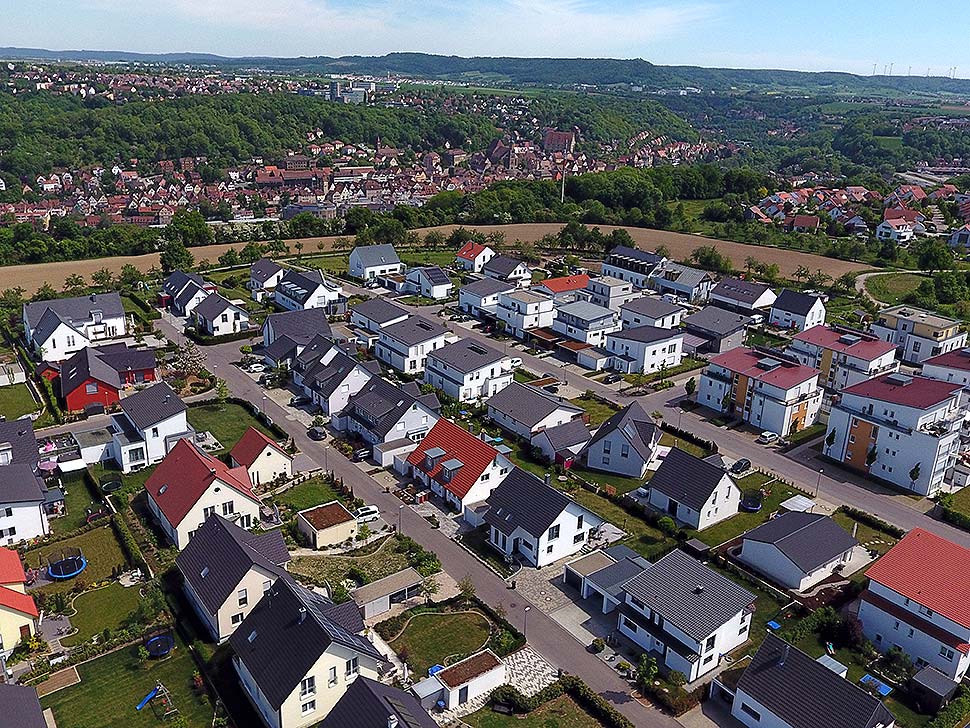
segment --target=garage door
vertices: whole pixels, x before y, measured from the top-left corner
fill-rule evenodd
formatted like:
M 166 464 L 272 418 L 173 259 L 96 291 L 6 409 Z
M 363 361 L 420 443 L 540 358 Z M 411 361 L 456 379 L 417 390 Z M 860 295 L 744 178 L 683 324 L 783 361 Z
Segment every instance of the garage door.
M 582 576 L 572 570 L 566 566 L 564 572 L 564 579 L 565 583 L 580 591 L 582 585 Z

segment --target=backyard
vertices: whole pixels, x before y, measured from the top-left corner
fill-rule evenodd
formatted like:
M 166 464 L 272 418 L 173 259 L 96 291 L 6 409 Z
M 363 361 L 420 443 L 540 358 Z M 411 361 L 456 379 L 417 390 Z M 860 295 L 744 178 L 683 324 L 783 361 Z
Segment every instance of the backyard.
M 285 506 L 296 512 L 321 504 L 340 499 L 329 483 L 318 477 L 308 480 L 285 491 L 274 498 L 280 506 Z
M 581 708 L 570 696 L 563 695 L 542 705 L 527 715 L 506 715 L 494 712 L 490 707 L 486 707 L 461 719 L 474 728 L 566 728 L 597 728 L 602 724 Z
M 195 694 L 192 681 L 196 667 L 187 646 L 179 640 L 172 656 L 162 661 L 142 662 L 137 655 L 137 647 L 127 647 L 77 667 L 81 682 L 44 697 L 41 701 L 43 708 L 51 708 L 59 728 L 154 728 L 162 724 L 160 712 L 157 717 L 152 708 L 161 708 L 158 698 L 140 712 L 134 708 L 158 683 L 162 683 L 170 692 L 173 705 L 185 721 L 187 728 L 208 728 L 212 723 L 212 709 L 207 696 Z
M 188 407 L 187 418 L 189 423 L 199 432 L 208 431 L 221 443 L 226 450 L 231 450 L 251 425 L 273 439 L 277 436 L 257 420 L 246 408 L 239 404 L 233 403 L 221 404 L 209 404 Z
M 34 412 L 40 409 L 40 405 L 35 402 L 27 385 L 23 384 L 14 384 L 0 387 L 0 414 L 7 420 L 13 420 Z
M 125 588 L 117 581 L 106 587 L 86 592 L 74 598 L 73 607 L 77 614 L 70 616 L 72 626 L 77 630 L 76 634 L 60 639 L 61 643 L 68 646 L 84 643 L 107 628 L 112 630 L 122 627 L 129 616 L 137 609 L 140 599 L 138 586 Z
M 409 566 L 407 556 L 395 550 L 395 540 L 390 536 L 382 540 L 344 556 L 297 556 L 289 564 L 289 572 L 320 584 L 326 582 L 333 585 L 343 581 L 351 570 L 367 584 L 395 573 Z
M 748 490 L 764 489 L 764 499 L 760 510 L 756 512 L 739 511 L 736 515 L 693 534 L 709 546 L 717 546 L 738 537 L 745 532 L 762 524 L 773 513 L 778 511 L 781 503 L 800 492 L 760 472 L 754 472 L 735 482 L 742 493 Z
M 832 515 L 833 519 L 844 529 L 851 534 L 854 532 L 855 537 L 860 544 L 866 548 L 876 552 L 881 555 L 886 553 L 896 543 L 897 539 L 854 518 L 844 511 L 838 510 Z M 860 571 L 853 575 L 854 579 L 863 577 L 865 571 Z
M 100 497 L 91 491 L 83 470 L 63 474 L 60 479 L 61 484 L 65 492 L 65 515 L 49 519 L 51 532 L 55 535 L 64 534 L 84 526 L 90 513 L 100 511 L 103 507 Z
M 407 663 L 416 676 L 428 675 L 428 668 L 436 665 L 446 665 L 483 648 L 489 639 L 490 623 L 482 614 L 468 612 L 450 613 L 429 612 L 413 616 L 403 632 L 389 644 Z
M 603 401 L 597 398 L 583 395 L 570 401 L 570 403 L 583 409 L 587 414 L 589 418 L 588 424 L 592 427 L 597 427 L 618 411 L 619 408 L 615 405 Z
M 47 566 L 48 558 L 53 561 L 60 559 L 62 553 L 67 553 L 72 549 L 80 549 L 89 564 L 82 574 L 76 579 L 59 582 L 43 587 L 43 591 L 50 592 L 70 591 L 78 580 L 88 584 L 109 579 L 115 569 L 127 567 L 127 562 L 116 537 L 109 524 L 72 538 L 47 545 L 35 550 L 28 551 L 25 556 L 25 564 L 28 568 L 39 569 Z
M 643 519 L 633 515 L 605 497 L 582 488 L 571 490 L 570 495 L 580 504 L 625 531 L 629 536 L 621 542 L 635 550 L 646 558 L 653 558 L 659 553 L 667 551 L 672 543 L 663 533 L 649 524 Z

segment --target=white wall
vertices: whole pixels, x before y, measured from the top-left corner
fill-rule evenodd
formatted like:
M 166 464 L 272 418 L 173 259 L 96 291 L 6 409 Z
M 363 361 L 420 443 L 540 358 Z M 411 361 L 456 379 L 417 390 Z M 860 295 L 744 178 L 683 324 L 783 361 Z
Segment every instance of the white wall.
M 47 535 L 49 531 L 48 519 L 42 503 L 27 504 L 23 503 L 5 503 L 0 500 L 0 545 L 14 545 L 21 541 Z M 7 508 L 11 509 L 11 515 L 5 515 Z M 10 533 L 12 528 L 14 533 Z
M 179 524 L 170 524 L 150 493 L 148 503 L 161 524 L 180 551 L 189 541 L 190 535 L 203 524 L 206 518 L 205 509 L 212 506 L 215 513 L 228 519 L 231 514 L 239 513 L 242 517 L 233 521 L 246 530 L 254 523 L 259 522 L 259 502 L 247 497 L 237 490 L 216 479 L 198 499 Z M 222 507 L 232 501 L 232 509 L 227 511 Z M 178 484 L 171 484 L 169 488 L 178 488 Z M 160 497 L 165 498 L 163 493 Z
M 270 483 L 281 475 L 288 478 L 292 476 L 292 459 L 275 448 L 267 445 L 254 462 L 247 469 L 251 482 L 255 485 Z
M 620 474 L 625 476 L 639 478 L 645 475 L 648 462 L 643 459 L 621 430 L 615 430 L 593 444 L 588 448 L 586 456 L 587 464 L 589 469 Z

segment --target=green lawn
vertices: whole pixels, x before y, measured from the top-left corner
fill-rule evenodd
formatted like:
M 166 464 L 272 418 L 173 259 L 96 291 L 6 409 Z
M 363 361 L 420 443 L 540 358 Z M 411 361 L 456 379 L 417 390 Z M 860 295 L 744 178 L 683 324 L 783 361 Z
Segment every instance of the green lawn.
M 0 414 L 8 420 L 13 420 L 34 412 L 40 409 L 40 405 L 35 402 L 26 384 L 17 384 L 0 387 Z
M 777 347 L 782 346 L 788 343 L 786 339 L 768 332 L 754 329 L 749 329 L 745 338 L 745 346 Z
M 335 254 L 318 256 L 306 257 L 300 259 L 299 264 L 306 267 L 318 269 L 330 274 L 334 275 L 347 272 L 349 265 L 349 254 Z
M 903 302 L 903 299 L 916 290 L 920 283 L 927 278 L 919 274 L 903 273 L 891 273 L 883 275 L 873 276 L 865 280 L 866 291 L 876 299 L 890 305 L 895 305 Z
M 777 480 L 767 487 L 770 492 L 765 498 L 761 510 L 755 513 L 740 511 L 738 514 L 696 533 L 697 537 L 709 546 L 716 546 L 731 540 L 766 521 L 771 514 L 779 509 L 780 503 L 798 493 Z M 743 494 L 744 490 L 759 488 L 769 483 L 773 479 L 761 473 L 753 473 L 736 482 Z
M 410 267 L 419 266 L 438 266 L 444 268 L 448 268 L 455 262 L 456 256 L 456 251 L 452 250 L 426 250 L 419 253 L 411 252 L 405 252 L 401 254 L 401 260 Z
M 300 511 L 318 505 L 339 499 L 337 494 L 328 483 L 321 478 L 313 478 L 289 489 L 276 497 L 279 504 L 287 506 L 295 511 Z
M 122 626 L 127 618 L 137 609 L 140 599 L 138 586 L 125 588 L 116 582 L 107 587 L 87 592 L 76 597 L 73 606 L 77 613 L 69 618 L 77 633 L 61 640 L 64 645 L 69 646 L 86 642 L 93 636 L 102 632 L 105 628 L 116 629 Z
M 605 403 L 598 399 L 584 395 L 571 400 L 570 403 L 585 410 L 589 417 L 589 425 L 596 428 L 619 410 L 615 405 Z
M 514 380 L 521 383 L 528 383 L 534 381 L 538 378 L 534 373 L 524 369 L 519 368 L 514 371 Z
M 366 578 L 367 584 L 408 567 L 409 563 L 405 555 L 394 550 L 395 540 L 389 536 L 382 542 L 377 550 L 362 556 L 298 556 L 289 563 L 289 571 L 296 575 L 305 577 L 315 583 L 329 582 L 335 584 L 345 579 L 349 570 L 356 567 Z M 369 544 L 368 549 L 374 546 Z
M 706 457 L 712 454 L 709 450 L 693 443 L 686 441 L 669 432 L 662 432 L 659 444 L 663 446 L 677 447 L 679 449 L 700 458 Z
M 212 722 L 212 709 L 207 697 L 195 695 L 192 688 L 192 675 L 196 668 L 187 647 L 180 642 L 170 659 L 142 663 L 137 657 L 137 649 L 133 647 L 120 650 L 78 667 L 81 683 L 58 691 L 42 699 L 42 707 L 52 709 L 59 728 L 155 728 L 166 724 L 153 714 L 151 705 L 138 712 L 134 708 L 160 681 L 170 692 L 173 703 L 190 728 L 209 728 Z
M 88 486 L 84 471 L 78 471 L 62 475 L 61 482 L 66 492 L 65 499 L 66 515 L 49 519 L 51 532 L 56 535 L 63 534 L 84 526 L 87 521 L 88 511 L 95 512 L 102 509 L 102 502 L 98 494 L 92 493 Z
M 868 525 L 858 521 L 843 511 L 839 510 L 831 516 L 841 527 L 851 534 L 855 531 L 855 536 L 861 545 L 875 551 L 881 555 L 890 550 L 897 541 L 894 537 L 877 530 Z M 856 573 L 861 577 L 864 572 L 860 571 Z
M 576 501 L 601 517 L 622 529 L 629 535 L 622 542 L 648 559 L 653 557 L 659 552 L 668 548 L 671 542 L 658 530 L 642 519 L 633 515 L 606 498 L 581 488 L 577 488 L 570 493 Z
M 525 716 L 511 716 L 493 712 L 490 707 L 486 707 L 461 719 L 474 728 L 503 728 L 515 726 L 515 728 L 598 728 L 602 724 L 586 712 L 569 696 L 563 695 L 544 704 Z
M 597 470 L 592 470 L 579 465 L 574 465 L 569 471 L 582 479 L 592 483 L 615 488 L 617 493 L 627 493 L 643 485 L 649 478 L 652 473 L 648 473 L 647 478 L 633 478 Z
M 404 658 L 416 676 L 426 676 L 429 668 L 437 664 L 450 664 L 457 661 L 456 656 L 466 656 L 483 648 L 489 637 L 489 621 L 481 614 L 459 613 L 426 613 L 414 616 L 402 634 L 390 644 L 393 650 Z
M 248 410 L 241 405 L 233 403 L 226 403 L 225 405 L 209 404 L 188 408 L 187 418 L 189 423 L 198 431 L 209 431 L 216 437 L 226 450 L 231 450 L 251 425 L 270 437 L 275 438 L 274 434 L 257 420 Z
M 110 525 L 106 525 L 70 539 L 50 544 L 38 549 L 27 552 L 25 559 L 26 565 L 31 568 L 46 567 L 48 557 L 55 561 L 59 559 L 62 552 L 74 548 L 80 548 L 89 565 L 78 578 L 43 587 L 44 592 L 69 591 L 79 579 L 86 584 L 109 579 L 114 568 L 127 566 L 126 559 Z

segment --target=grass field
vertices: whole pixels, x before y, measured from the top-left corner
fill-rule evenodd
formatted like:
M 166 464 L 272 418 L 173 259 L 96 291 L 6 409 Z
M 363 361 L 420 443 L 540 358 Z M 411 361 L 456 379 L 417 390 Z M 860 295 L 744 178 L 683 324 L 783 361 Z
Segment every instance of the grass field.
M 474 728 L 545 728 L 597 728 L 602 724 L 586 712 L 569 696 L 563 695 L 544 704 L 525 716 L 511 716 L 493 712 L 489 706 L 461 719 Z
M 600 400 L 590 397 L 581 396 L 569 401 L 570 403 L 585 410 L 589 417 L 589 425 L 592 427 L 597 427 L 618 411 L 617 407 L 605 403 Z
M 40 405 L 35 402 L 26 384 L 17 384 L 0 387 L 0 415 L 4 416 L 6 420 L 13 420 L 34 412 L 40 409 Z
M 227 403 L 223 405 L 215 404 L 192 407 L 188 408 L 187 417 L 189 423 L 198 431 L 209 431 L 216 437 L 226 450 L 231 450 L 251 425 L 270 437 L 275 438 L 272 432 L 264 426 L 245 408 L 239 404 Z
M 896 539 L 857 520 L 843 511 L 839 511 L 832 515 L 834 520 L 851 535 L 855 528 L 855 537 L 861 545 L 880 554 L 884 554 L 896 543 Z M 857 572 L 861 579 L 863 572 Z
M 212 710 L 207 698 L 194 694 L 191 681 L 195 666 L 187 647 L 180 642 L 170 659 L 143 663 L 138 659 L 135 647 L 120 650 L 78 667 L 81 683 L 49 695 L 42 700 L 42 707 L 52 709 L 59 728 L 154 728 L 165 724 L 153 713 L 151 705 L 138 712 L 134 707 L 161 681 L 170 692 L 174 705 L 185 720 L 188 728 L 208 728 L 212 722 Z
M 51 532 L 57 535 L 69 532 L 81 527 L 86 524 L 89 510 L 93 512 L 100 510 L 102 506 L 101 500 L 97 493 L 92 493 L 89 488 L 83 470 L 66 474 L 61 477 L 61 481 L 66 491 L 65 500 L 66 514 L 57 518 L 49 518 Z
M 466 656 L 481 649 L 489 638 L 489 621 L 481 614 L 459 613 L 427 613 L 414 616 L 401 635 L 391 643 L 391 647 L 404 658 L 415 675 L 427 675 L 428 668 L 438 664 L 448 664 L 458 660 L 452 659 L 446 663 L 446 658 L 458 655 Z
M 88 566 L 77 579 L 89 584 L 110 578 L 114 568 L 127 566 L 126 559 L 110 525 L 106 525 L 70 539 L 54 543 L 27 553 L 25 559 L 26 566 L 33 568 L 46 567 L 49 558 L 55 561 L 59 559 L 62 552 L 74 548 L 80 548 L 88 562 Z M 43 587 L 45 592 L 69 591 L 77 581 L 73 579 Z
M 368 583 L 390 575 L 409 566 L 406 556 L 394 550 L 395 541 L 389 536 L 375 552 L 362 556 L 298 556 L 289 563 L 289 571 L 296 575 L 306 577 L 318 583 L 325 581 L 336 584 L 345 578 L 349 569 L 356 567 L 365 576 Z
M 116 629 L 122 626 L 128 616 L 136 610 L 140 599 L 138 587 L 125 588 L 116 582 L 106 587 L 84 593 L 75 598 L 73 605 L 77 613 L 70 617 L 71 624 L 79 631 L 74 635 L 61 639 L 62 644 L 69 646 L 86 642 L 93 636 L 102 632 L 105 628 Z
M 611 501 L 604 497 L 583 489 L 577 489 L 570 494 L 577 502 L 608 521 L 619 527 L 629 534 L 622 542 L 648 559 L 669 546 L 669 542 L 663 533 L 649 524 L 641 518 L 632 515 Z
M 867 292 L 877 300 L 887 304 L 894 305 L 902 303 L 904 298 L 916 290 L 925 277 L 917 274 L 905 273 L 891 273 L 883 275 L 873 276 L 866 279 L 864 284 Z
M 698 538 L 710 546 L 716 546 L 733 539 L 765 522 L 770 514 L 778 510 L 780 503 L 796 494 L 796 491 L 779 482 L 775 482 L 768 487 L 770 494 L 765 497 L 761 510 L 755 513 L 740 511 L 735 515 L 695 534 Z M 746 490 L 760 488 L 769 483 L 772 478 L 761 473 L 753 473 L 736 482 L 742 493 Z
M 302 510 L 338 499 L 337 493 L 321 478 L 313 478 L 285 491 L 275 498 L 280 504 L 287 506 L 296 511 Z

